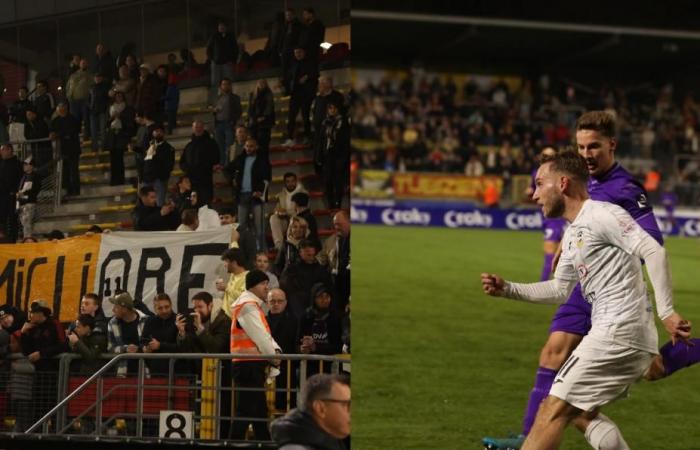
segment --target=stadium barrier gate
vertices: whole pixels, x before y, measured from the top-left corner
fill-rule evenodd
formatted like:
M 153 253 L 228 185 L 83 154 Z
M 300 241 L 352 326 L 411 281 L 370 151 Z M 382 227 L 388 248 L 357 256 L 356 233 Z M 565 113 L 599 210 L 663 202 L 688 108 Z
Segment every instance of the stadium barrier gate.
M 7 370 L 0 372 L 0 412 L 4 418 L 1 424 L 0 438 L 14 440 L 38 439 L 51 440 L 159 443 L 196 443 L 225 446 L 235 444 L 268 445 L 272 442 L 228 439 L 228 430 L 233 420 L 242 420 L 251 424 L 256 421 L 269 421 L 284 414 L 296 405 L 300 392 L 299 387 L 314 373 L 337 373 L 350 371 L 350 355 L 325 356 L 319 355 L 283 354 L 255 356 L 239 354 L 129 353 L 115 355 L 105 354 L 100 358 L 109 360 L 90 374 L 78 367 L 82 361 L 77 354 L 65 353 L 58 357 L 58 370 L 53 372 L 38 372 L 31 370 L 33 364 L 23 365 L 27 370 Z M 231 361 L 233 357 L 245 359 L 281 360 L 281 375 L 272 378 L 264 388 L 244 388 L 235 386 L 231 380 Z M 267 419 L 234 417 L 234 393 L 244 391 L 265 391 L 268 413 Z M 121 364 L 128 364 L 128 375 L 117 375 L 116 369 Z M 11 357 L 9 362 L 16 364 L 25 358 Z

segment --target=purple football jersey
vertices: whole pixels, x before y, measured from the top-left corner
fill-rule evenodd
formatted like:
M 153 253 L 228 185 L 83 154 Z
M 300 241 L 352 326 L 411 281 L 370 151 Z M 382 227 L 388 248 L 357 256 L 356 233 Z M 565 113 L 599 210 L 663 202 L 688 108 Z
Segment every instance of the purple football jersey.
M 617 162 L 609 171 L 601 177 L 597 178 L 591 177 L 588 183 L 588 191 L 591 199 L 613 203 L 625 209 L 648 234 L 663 245 L 663 238 L 652 209 L 648 202 L 648 195 L 643 186 L 627 171 Z

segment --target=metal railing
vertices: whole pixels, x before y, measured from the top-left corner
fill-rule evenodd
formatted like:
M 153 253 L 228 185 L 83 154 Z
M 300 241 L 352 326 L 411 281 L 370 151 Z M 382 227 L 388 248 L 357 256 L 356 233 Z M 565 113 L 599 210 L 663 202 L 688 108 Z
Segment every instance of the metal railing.
M 227 431 L 236 420 L 252 424 L 282 415 L 295 405 L 301 386 L 310 374 L 319 372 L 334 373 L 349 369 L 350 362 L 349 355 L 332 356 L 314 355 L 268 355 L 256 356 L 232 354 L 201 354 L 165 353 L 101 355 L 109 360 L 87 377 L 71 369 L 81 360 L 79 355 L 66 353 L 59 357 L 58 371 L 53 373 L 44 384 L 56 390 L 46 389 L 47 399 L 32 398 L 32 411 L 22 411 L 25 423 L 29 416 L 34 423 L 25 430 L 15 428 L 0 434 L 13 439 L 60 439 L 92 441 L 184 442 L 179 438 L 163 437 L 163 428 L 159 421 L 161 411 L 192 414 L 192 430 L 188 440 L 216 445 L 226 445 L 242 442 L 240 438 L 229 438 Z M 284 378 L 260 388 L 242 387 L 231 383 L 231 361 L 233 357 L 247 359 L 281 360 Z M 253 391 L 265 391 L 268 414 L 265 418 L 235 416 L 234 396 Z M 114 371 L 119 365 L 131 363 L 137 366 L 129 376 L 117 376 Z M 167 373 L 153 374 L 147 369 L 158 361 L 167 361 Z M 201 370 L 184 369 L 178 365 L 202 363 Z M 270 441 L 249 441 L 245 443 L 269 444 Z M 10 415 L 5 414 L 5 427 Z

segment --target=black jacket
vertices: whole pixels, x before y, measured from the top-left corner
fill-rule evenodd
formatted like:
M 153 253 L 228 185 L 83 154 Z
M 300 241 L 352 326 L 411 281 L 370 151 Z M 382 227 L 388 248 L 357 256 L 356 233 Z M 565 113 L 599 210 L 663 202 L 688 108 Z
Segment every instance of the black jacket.
M 89 93 L 88 102 L 91 114 L 108 113 L 110 103 L 109 92 L 111 86 L 109 82 L 104 79 L 102 82 L 94 84 L 90 89 Z
M 110 51 L 106 51 L 101 57 L 95 54 L 91 65 L 91 69 L 93 73 L 99 73 L 103 75 L 106 79 L 108 83 L 111 83 L 114 78 L 116 67 L 114 58 Z
M 174 148 L 167 141 L 161 141 L 160 145 L 157 145 L 155 153 L 152 159 L 144 159 L 144 181 L 147 183 L 155 181 L 157 179 L 167 181 L 169 178 L 174 166 L 175 152 Z M 151 141 L 151 145 L 156 145 L 156 140 Z
M 319 54 L 320 48 L 320 44 L 324 42 L 325 32 L 325 27 L 321 21 L 316 19 L 312 22 L 302 27 L 299 38 L 299 45 L 304 48 L 309 56 L 313 58 L 314 56 Z
M 274 99 L 272 91 L 268 88 L 260 92 L 257 96 L 255 91 L 250 94 L 249 99 L 248 114 L 249 128 L 254 129 L 271 129 L 275 123 L 275 114 Z M 259 121 L 258 118 L 263 118 L 263 121 Z
M 299 334 L 301 337 L 306 336 L 312 336 L 314 340 L 315 346 L 314 354 L 327 355 L 334 355 L 342 352 L 342 317 L 335 312 L 332 308 L 325 311 L 320 311 L 313 306 L 306 310 L 305 314 L 300 321 L 300 329 Z
M 150 207 L 144 205 L 139 198 L 137 205 L 132 213 L 135 231 L 165 231 L 174 230 L 180 225 L 180 219 L 176 210 L 165 216 L 160 215 L 161 207 L 156 206 Z
M 41 178 L 35 169 L 31 174 L 23 174 L 18 184 L 17 195 L 17 200 L 20 205 L 23 205 L 29 203 L 36 203 L 38 195 L 41 189 Z M 23 189 L 24 184 L 29 182 L 33 183 L 32 184 L 30 189 L 20 194 L 19 191 Z
M 27 99 L 23 100 L 18 100 L 12 103 L 9 109 L 10 119 L 11 122 L 26 123 L 26 110 L 32 106 L 32 102 Z
M 242 109 L 240 96 L 233 93 L 229 93 L 229 103 L 228 101 L 229 108 L 229 112 L 228 116 L 230 124 L 236 125 L 239 121 L 242 115 Z M 216 115 L 216 113 L 213 114 Z
M 317 65 L 307 55 L 305 58 L 300 60 L 294 59 L 292 63 L 290 84 L 289 89 L 292 97 L 309 99 L 310 102 L 316 93 L 318 82 L 319 73 Z M 305 76 L 307 77 L 304 82 L 300 81 Z
M 301 32 L 302 26 L 300 22 L 296 17 L 290 22 L 285 21 L 284 34 L 282 41 L 282 51 L 292 51 L 299 42 L 299 37 Z
M 113 129 L 109 127 L 116 118 L 108 118 L 107 134 L 105 146 L 107 150 L 117 149 L 126 150 L 127 147 L 132 138 L 136 133 L 135 111 L 133 107 L 129 106 L 126 106 L 119 115 L 118 118 L 123 126 L 115 133 Z
M 21 334 L 20 342 L 22 353 L 26 356 L 37 351 L 41 354 L 41 358 L 34 363 L 36 370 L 41 371 L 55 370 L 58 366 L 58 360 L 50 359 L 67 350 L 65 333 L 60 323 L 49 316 L 46 321 Z
M 329 103 L 334 102 L 340 105 L 339 113 L 343 114 L 345 110 L 345 98 L 342 93 L 336 90 L 332 90 L 330 93 L 324 96 L 320 95 L 315 96 L 312 106 L 312 119 L 313 129 L 315 133 L 320 134 L 319 132 L 322 128 L 323 122 L 327 116 L 327 108 Z
M 266 318 L 270 328 L 270 332 L 275 341 L 281 348 L 283 354 L 291 354 L 298 353 L 299 341 L 298 335 L 299 322 L 292 312 L 286 308 L 282 313 L 278 314 L 268 313 Z
M 316 219 L 311 210 L 307 208 L 296 215 L 306 220 L 309 230 L 309 234 L 308 239 L 315 240 L 320 246 L 320 241 L 318 231 L 318 227 Z
M 47 92 L 43 94 L 38 96 L 34 100 L 34 106 L 38 116 L 48 122 L 50 120 L 54 110 L 54 101 L 53 96 Z
M 258 201 L 262 202 L 266 202 L 266 181 L 269 183 L 271 179 L 271 168 L 268 160 L 258 152 L 255 160 L 252 165 L 251 184 L 252 192 L 260 192 L 264 194 Z M 245 165 L 245 161 L 248 155 L 244 152 L 228 163 L 225 169 L 226 175 L 230 177 L 233 183 L 233 188 L 237 203 L 241 193 Z
M 180 167 L 190 179 L 195 191 L 200 185 L 213 186 L 213 168 L 219 161 L 219 150 L 216 142 L 206 131 L 200 136 L 192 135 L 192 139 L 186 146 L 182 153 L 179 163 Z
M 0 196 L 4 197 L 12 193 L 17 192 L 17 188 L 20 180 L 23 174 L 23 166 L 15 154 L 7 159 L 0 159 Z
M 234 62 L 236 61 L 238 54 L 238 46 L 235 38 L 233 34 L 229 32 L 223 35 L 217 31 L 217 32 L 212 35 L 207 44 L 207 58 L 217 64 L 222 64 Z
M 25 123 L 24 134 L 26 140 L 44 139 L 49 136 L 49 131 L 47 123 L 42 119 L 38 115 L 35 120 L 31 122 L 27 120 Z M 39 145 L 46 145 L 46 143 L 43 143 Z
M 345 450 L 346 448 L 342 441 L 335 438 L 321 429 L 310 415 L 297 409 L 293 409 L 281 418 L 274 421 L 271 425 L 271 436 L 275 443 L 279 446 L 280 450 L 286 450 L 284 445 L 298 445 L 310 450 Z
M 57 116 L 51 121 L 51 131 L 57 134 L 60 141 L 60 149 L 62 157 L 76 158 L 81 154 L 80 137 L 81 123 L 71 114 L 67 114 L 65 117 Z
M 176 315 L 173 313 L 168 319 L 162 319 L 156 315 L 148 317 L 142 333 L 140 346 L 143 348 L 154 338 L 160 342 L 160 347 L 157 353 L 172 353 L 177 352 L 177 340 L 178 330 L 175 324 Z M 148 366 L 151 374 L 163 375 L 167 375 L 169 371 L 169 361 L 165 359 L 158 360 L 152 359 L 147 361 Z
M 280 278 L 280 288 L 287 293 L 288 303 L 295 315 L 301 318 L 305 312 L 312 304 L 311 295 L 311 288 L 315 283 L 322 282 L 328 286 L 332 286 L 332 281 L 329 271 L 315 260 L 311 265 L 301 260 L 296 263 L 289 266 L 284 270 Z
M 334 116 L 327 116 L 324 120 L 320 131 L 324 139 L 323 144 L 320 149 L 320 154 L 317 155 L 321 164 L 326 165 L 326 164 L 333 165 L 336 170 L 342 170 L 349 166 L 350 150 L 350 127 L 347 118 L 340 114 Z

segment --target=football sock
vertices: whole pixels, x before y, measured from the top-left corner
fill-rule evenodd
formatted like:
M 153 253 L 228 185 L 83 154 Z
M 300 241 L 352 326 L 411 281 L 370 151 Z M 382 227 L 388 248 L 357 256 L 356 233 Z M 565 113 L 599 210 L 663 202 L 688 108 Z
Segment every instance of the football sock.
M 554 255 L 552 254 L 545 253 L 544 256 L 544 262 L 540 279 L 540 281 L 545 281 L 549 280 L 551 272 L 551 268 Z
M 536 417 L 540 404 L 548 395 L 557 372 L 558 371 L 542 367 L 539 367 L 537 371 L 534 388 L 531 391 L 524 419 L 523 420 L 523 434 L 527 435 L 532 427 Z
M 584 436 L 594 450 L 630 450 L 621 433 L 617 425 L 606 416 L 602 414 L 598 414 L 596 418 L 592 420 L 586 429 Z
M 665 370 L 667 376 L 672 374 L 676 371 L 694 364 L 700 362 L 700 339 L 694 338 L 689 340 L 696 345 L 691 346 L 684 342 L 678 341 L 674 346 L 670 341 L 660 348 L 660 353 L 663 358 L 663 363 Z

